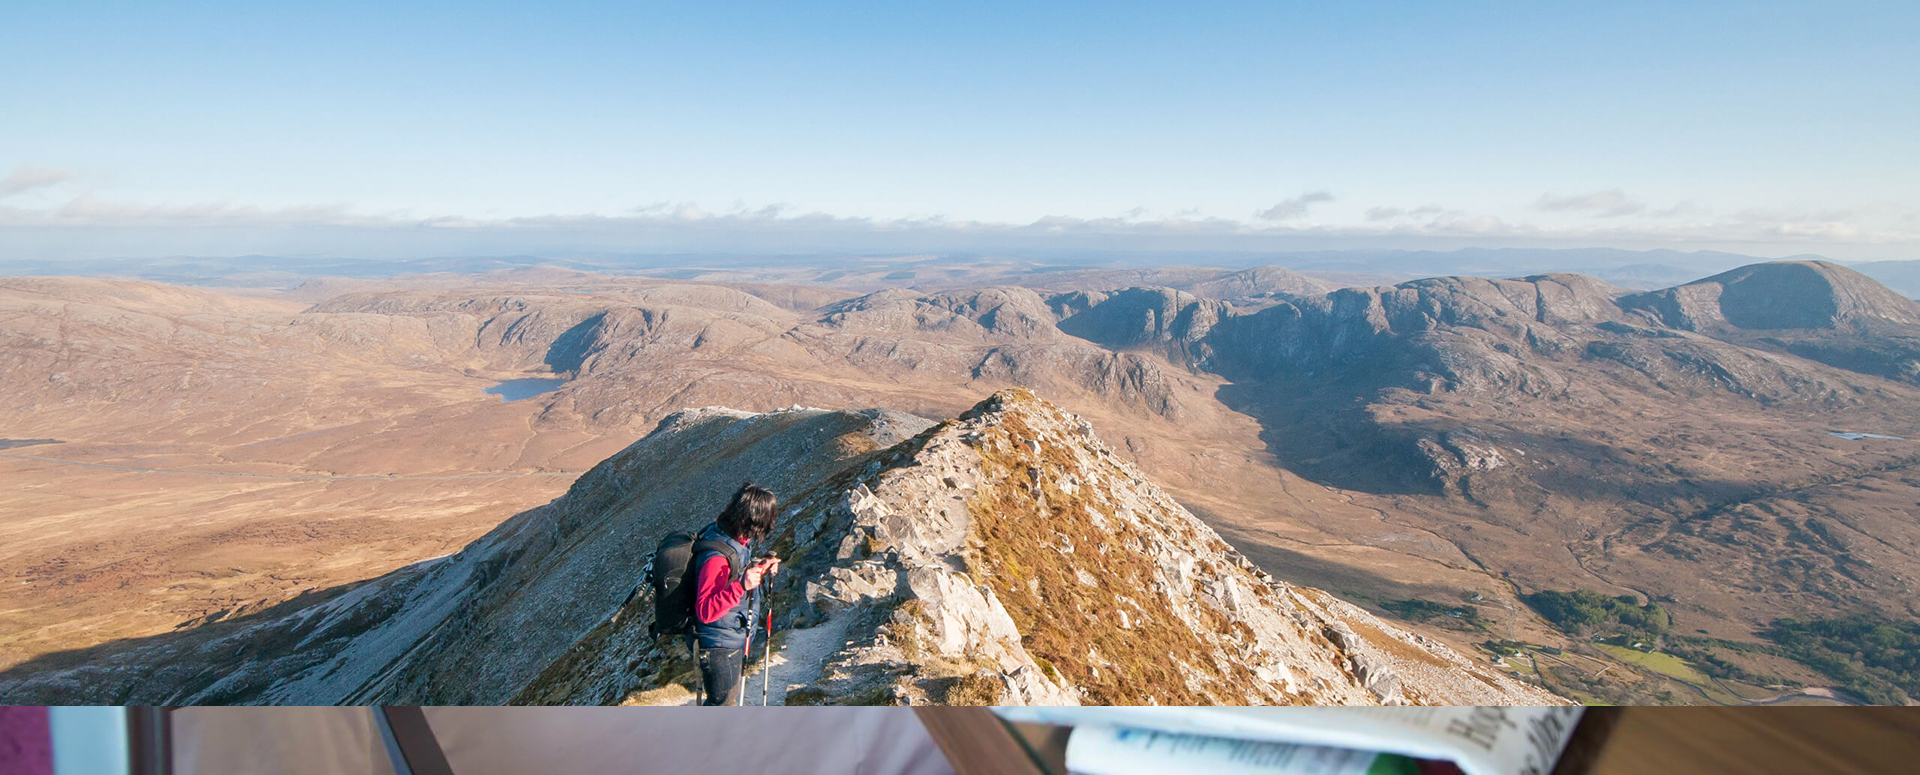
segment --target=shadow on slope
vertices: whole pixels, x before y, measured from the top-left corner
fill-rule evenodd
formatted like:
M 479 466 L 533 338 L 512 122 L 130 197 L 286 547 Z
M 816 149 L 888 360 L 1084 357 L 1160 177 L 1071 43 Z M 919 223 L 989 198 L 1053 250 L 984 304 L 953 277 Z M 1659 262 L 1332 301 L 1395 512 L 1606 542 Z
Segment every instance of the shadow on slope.
M 931 421 L 892 411 L 838 412 L 796 409 L 755 415 L 720 408 L 683 411 L 664 420 L 655 432 L 581 476 L 562 498 L 515 516 L 453 555 L 418 563 L 366 582 L 310 594 L 259 613 L 187 630 L 36 657 L 0 674 L 0 701 L 11 703 L 246 704 L 500 703 L 506 700 L 584 633 L 614 611 L 639 581 L 646 554 L 666 531 L 695 528 L 713 518 L 738 483 L 752 479 L 783 493 L 799 493 L 929 427 Z
M 1254 418 L 1261 427 L 1260 438 L 1284 469 L 1326 486 L 1383 495 L 1402 494 L 1440 495 L 1443 484 L 1427 475 L 1423 459 L 1408 442 L 1376 423 L 1368 413 L 1366 399 L 1338 380 L 1278 377 L 1267 380 L 1222 384 L 1215 396 L 1224 406 Z
M 227 676 L 216 664 L 189 661 L 223 638 L 250 632 L 262 625 L 298 620 L 313 609 L 364 587 L 382 585 L 418 572 L 417 563 L 373 579 L 310 591 L 255 612 L 160 634 L 111 641 L 88 647 L 41 654 L 0 671 L 0 705 L 32 704 L 164 705 L 203 692 Z M 228 652 L 233 659 L 268 657 L 293 653 L 310 635 L 292 630 L 270 633 L 255 632 Z M 314 637 L 328 638 L 358 634 L 345 626 L 333 631 L 310 633 Z M 221 698 L 209 698 L 203 704 L 222 704 Z
M 599 327 L 603 324 L 607 316 L 607 312 L 600 312 L 566 330 L 551 343 L 544 356 L 543 362 L 554 374 L 565 374 L 576 373 L 582 367 L 594 344 Z

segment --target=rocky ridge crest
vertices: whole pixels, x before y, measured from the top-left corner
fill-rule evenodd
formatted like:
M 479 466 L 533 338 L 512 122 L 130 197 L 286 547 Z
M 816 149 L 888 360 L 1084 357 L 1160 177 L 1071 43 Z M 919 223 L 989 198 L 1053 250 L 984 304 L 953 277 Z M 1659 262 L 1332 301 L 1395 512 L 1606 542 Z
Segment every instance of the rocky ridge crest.
M 1093 435 L 1092 425 L 1019 389 L 997 394 L 962 416 L 882 453 L 852 475 L 811 490 L 790 506 L 774 546 L 790 563 L 770 589 L 776 623 L 784 632 L 774 646 L 775 700 L 800 703 L 1204 704 L 1553 703 L 1560 698 L 1474 662 L 1429 639 L 1397 629 L 1320 591 L 1288 585 L 1262 572 Z M 620 620 L 595 627 L 516 698 L 526 702 L 678 701 L 687 695 L 668 686 L 691 676 L 680 647 L 645 637 L 648 602 L 642 597 Z

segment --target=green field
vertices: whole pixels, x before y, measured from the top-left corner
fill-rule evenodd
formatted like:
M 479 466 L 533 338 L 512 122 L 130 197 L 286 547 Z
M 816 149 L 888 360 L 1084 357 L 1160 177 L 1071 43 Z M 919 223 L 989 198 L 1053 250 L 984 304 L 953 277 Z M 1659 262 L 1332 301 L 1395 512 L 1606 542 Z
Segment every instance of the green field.
M 1658 652 L 1643 652 L 1636 649 L 1595 642 L 1593 645 L 1621 662 L 1640 667 L 1698 686 L 1711 685 L 1709 677 L 1701 673 L 1685 661 L 1672 655 Z
M 1631 648 L 1595 643 L 1594 645 L 1618 661 L 1654 672 L 1691 686 L 1698 690 L 1712 702 L 1723 705 L 1744 705 L 1750 702 L 1697 670 L 1688 662 L 1674 655 L 1658 652 L 1644 652 Z

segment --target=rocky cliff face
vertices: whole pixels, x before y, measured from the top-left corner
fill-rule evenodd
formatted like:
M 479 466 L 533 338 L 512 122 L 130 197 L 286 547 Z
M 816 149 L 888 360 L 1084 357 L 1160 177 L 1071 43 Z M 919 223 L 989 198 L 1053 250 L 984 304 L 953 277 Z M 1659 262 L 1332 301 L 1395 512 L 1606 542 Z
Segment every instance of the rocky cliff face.
M 1020 390 L 1001 392 L 958 419 L 938 424 L 894 412 L 688 410 L 670 417 L 652 434 L 586 474 L 562 500 L 518 516 L 463 550 L 331 596 L 220 625 L 206 637 L 172 639 L 79 668 L 10 674 L 0 689 L 9 703 L 51 700 L 157 703 L 600 703 L 685 696 L 669 686 L 691 676 L 681 647 L 646 637 L 652 603 L 646 596 L 621 607 L 652 544 L 664 533 L 706 523 L 738 482 L 752 477 L 785 496 L 780 527 L 770 544 L 789 564 L 768 588 L 780 635 L 774 645 L 775 700 L 796 703 L 1547 703 L 1561 700 L 1318 591 L 1287 585 L 1254 568 L 1207 527 L 1093 436 L 1091 425 Z

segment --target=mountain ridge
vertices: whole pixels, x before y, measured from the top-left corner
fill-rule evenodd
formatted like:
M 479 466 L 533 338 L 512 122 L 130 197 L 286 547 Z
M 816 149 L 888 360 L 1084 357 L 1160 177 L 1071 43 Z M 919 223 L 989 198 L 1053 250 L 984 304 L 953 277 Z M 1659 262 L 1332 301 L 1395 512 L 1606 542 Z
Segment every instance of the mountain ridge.
M 667 684 L 672 644 L 647 644 L 645 595 L 615 624 L 607 623 L 655 537 L 710 517 L 694 505 L 747 474 L 792 495 L 771 543 L 790 563 L 769 586 L 778 624 L 795 639 L 822 627 L 850 642 L 819 660 L 818 677 L 781 695 L 809 702 L 1399 702 L 1552 702 L 1561 700 L 1321 593 L 1274 581 L 1097 440 L 1084 422 L 1019 390 L 997 393 L 960 418 L 937 424 L 901 413 L 806 410 L 751 414 L 716 408 L 677 412 L 646 437 L 587 474 L 561 500 L 519 516 L 452 556 L 417 565 L 313 605 L 246 624 L 184 651 L 158 645 L 66 671 L 27 671 L 3 692 L 9 702 L 44 697 L 106 697 L 135 703 L 460 703 L 617 701 Z
M 1461 277 L 1228 301 L 1168 287 L 1040 290 L 1005 286 L 851 294 L 530 272 L 464 288 L 451 276 L 422 288 L 356 288 L 287 312 L 287 300 L 190 300 L 163 286 L 50 280 L 0 286 L 1 352 L 19 436 L 67 441 L 48 457 L 176 471 L 373 475 L 585 470 L 686 405 L 886 407 L 930 417 L 955 416 L 985 393 L 1025 384 L 1098 423 L 1102 439 L 1258 564 L 1387 612 L 1409 599 L 1497 613 L 1528 640 L 1570 646 L 1519 605 L 1533 590 L 1590 590 L 1659 603 L 1690 631 L 1746 641 L 1777 617 L 1912 616 L 1914 464 L 1915 327 L 1870 279 L 1788 261 L 1748 267 L 1671 292 L 1640 293 L 1564 273 L 1507 280 Z M 72 500 L 107 531 L 75 543 L 57 515 L 6 524 L 5 617 L 30 635 L 5 643 L 7 661 L 200 623 L 235 624 L 278 600 L 307 606 L 353 582 L 456 548 L 556 493 L 531 480 L 483 493 L 462 484 L 314 484 L 248 496 L 205 476 L 208 508 L 181 501 L 184 562 L 147 548 L 155 531 L 100 504 L 149 488 L 127 475 L 12 459 L 40 485 L 10 495 L 29 514 Z M 1694 321 L 1772 308 L 1813 329 L 1694 325 L 1663 317 L 1656 298 L 1753 283 L 1798 288 L 1798 295 L 1723 293 L 1694 301 Z M 509 504 L 423 541 L 418 527 L 463 494 Z M 555 392 L 506 404 L 480 390 L 522 375 L 565 379 Z M 392 524 L 376 556 L 342 551 L 305 563 L 282 546 L 368 546 L 366 523 Z M 1427 633 L 1469 649 L 1477 637 L 1444 621 Z M 169 499 L 193 479 L 169 473 Z M 1183 285 L 1205 274 L 1167 273 Z

